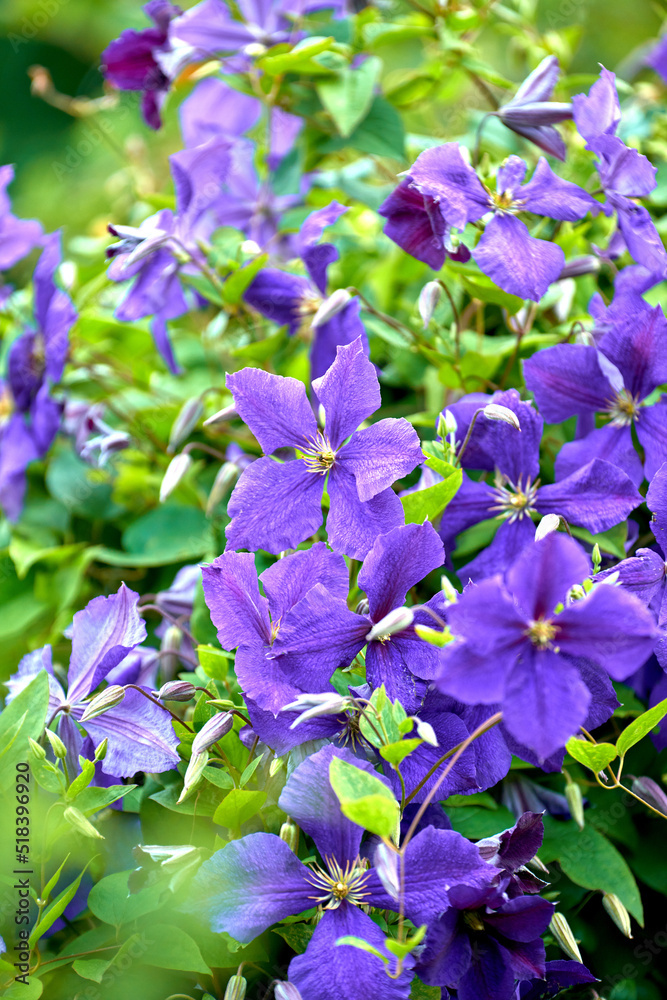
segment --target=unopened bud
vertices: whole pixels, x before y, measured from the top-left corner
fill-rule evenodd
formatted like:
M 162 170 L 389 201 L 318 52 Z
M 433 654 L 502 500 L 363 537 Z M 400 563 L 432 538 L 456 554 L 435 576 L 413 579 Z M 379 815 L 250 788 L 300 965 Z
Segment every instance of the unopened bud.
M 509 424 L 519 431 L 521 430 L 519 418 L 516 413 L 507 407 L 499 404 L 490 403 L 483 408 L 482 413 L 486 418 L 495 421 L 500 421 Z
M 444 574 L 441 578 L 441 589 L 445 599 L 446 604 L 453 604 L 457 602 L 460 596 L 459 593 L 449 579 Z
M 165 683 L 160 689 L 157 694 L 157 698 L 162 701 L 188 702 L 196 695 L 196 689 L 194 685 L 187 681 L 176 680 Z
M 194 738 L 192 746 L 192 755 L 194 756 L 202 753 L 210 748 L 220 739 L 229 733 L 233 727 L 233 715 L 229 712 L 223 712 L 215 715 L 208 720 Z
M 171 429 L 167 451 L 172 454 L 190 434 L 196 426 L 204 411 L 204 407 L 200 397 L 195 397 L 186 401 L 183 405 Z
M 108 747 L 108 739 L 106 736 L 100 743 L 97 748 L 95 752 L 94 758 L 94 762 L 100 761 L 105 759 Z
M 261 253 L 261 246 L 254 240 L 249 239 L 243 241 L 240 245 L 240 252 L 246 255 L 256 255 Z
M 577 824 L 580 830 L 584 829 L 585 824 L 583 798 L 580 787 L 575 781 L 569 781 L 566 785 L 565 794 L 572 817 Z
M 294 728 L 299 724 L 310 719 L 324 716 L 341 714 L 349 707 L 351 700 L 348 696 L 343 696 L 333 691 L 320 694 L 310 694 L 306 693 L 299 695 L 295 701 L 284 706 L 282 710 L 301 713 L 289 728 Z
M 296 986 L 288 982 L 276 982 L 274 985 L 274 994 L 275 1000 L 302 1000 L 302 997 Z
M 619 929 L 627 938 L 632 939 L 630 916 L 628 911 L 617 895 L 610 893 L 605 893 L 603 896 L 603 906 L 611 918 Z
M 31 751 L 35 757 L 40 760 L 44 760 L 46 757 L 46 751 L 43 746 L 38 743 L 32 738 L 28 738 L 28 740 Z
M 269 766 L 269 777 L 274 777 L 284 766 L 284 759 L 280 757 L 274 757 Z
M 83 724 L 88 721 L 101 715 L 122 702 L 125 696 L 125 688 L 120 685 L 110 685 L 98 695 L 89 702 L 84 712 L 79 721 Z
M 264 55 L 268 51 L 266 46 L 259 42 L 252 42 L 243 47 L 243 54 L 251 58 L 258 58 Z
M 381 640 L 387 638 L 396 633 L 404 630 L 412 624 L 414 619 L 414 613 L 410 608 L 404 607 L 399 607 L 391 611 L 378 622 L 372 628 L 365 638 L 367 642 L 379 639 Z
M 562 951 L 575 961 L 582 963 L 582 957 L 570 926 L 563 914 L 559 912 L 555 912 L 552 917 L 549 927 L 551 932 Z
M 652 779 L 644 776 L 633 779 L 631 787 L 632 792 L 663 814 L 667 815 L 667 796 L 661 787 Z
M 192 459 L 189 453 L 182 452 L 171 460 L 165 472 L 160 488 L 159 498 L 162 503 L 167 499 L 180 483 L 192 465 Z
M 430 281 L 421 290 L 418 301 L 418 308 L 423 323 L 424 329 L 427 329 L 442 295 L 442 288 L 438 281 Z
M 105 839 L 80 810 L 73 806 L 69 806 L 64 810 L 63 817 L 67 823 L 84 836 L 93 839 Z
M 433 727 L 427 722 L 415 717 L 417 734 L 423 741 L 432 746 L 437 747 L 439 744 Z
M 168 678 L 173 677 L 179 667 L 179 660 L 178 655 L 183 639 L 183 633 L 181 628 L 177 625 L 169 623 L 162 637 L 160 646 L 162 671 L 163 677 Z
M 203 776 L 203 771 L 207 765 L 209 756 L 207 751 L 197 754 L 193 753 L 188 764 L 184 777 L 184 787 L 177 801 L 177 805 L 183 802 L 200 782 Z
M 392 899 L 398 900 L 400 891 L 400 882 L 398 864 L 398 853 L 392 850 L 384 843 L 380 843 L 376 849 L 374 856 L 374 864 L 375 870 L 383 886 Z
M 237 418 L 238 414 L 235 405 L 232 403 L 221 409 L 205 420 L 203 426 L 207 427 L 222 423 L 224 423 Z
M 289 846 L 292 851 L 296 853 L 298 847 L 299 833 L 299 829 L 291 819 L 282 824 L 279 835 L 281 840 L 285 842 Z
M 241 470 L 236 463 L 227 461 L 222 465 L 217 474 L 208 497 L 206 509 L 206 516 L 210 517 L 217 504 L 221 502 L 232 489 L 240 475 Z
M 338 289 L 322 302 L 313 317 L 311 323 L 311 328 L 315 329 L 330 321 L 333 317 L 343 310 L 351 300 L 352 297 L 346 289 Z
M 536 542 L 541 540 L 551 533 L 558 531 L 561 523 L 561 517 L 557 514 L 551 513 L 542 517 L 535 531 L 535 540 Z
M 67 748 L 61 738 L 56 734 L 46 727 L 45 732 L 55 756 L 57 758 L 63 759 L 67 757 Z
M 245 1000 L 247 985 L 246 979 L 242 976 L 238 975 L 233 975 L 228 982 L 224 996 L 224 1000 Z
M 439 416 L 436 430 L 438 435 L 443 439 L 451 434 L 456 434 L 458 427 L 457 421 L 453 413 L 446 408 Z
M 454 640 L 449 630 L 443 631 L 420 624 L 414 626 L 417 636 L 430 644 L 442 648 Z
M 355 613 L 361 615 L 368 615 L 370 610 L 369 602 L 368 598 L 362 598 L 358 603 L 355 609 Z
M 593 571 L 595 575 L 599 570 L 601 565 L 602 559 L 600 548 L 598 543 L 595 543 L 591 554 L 591 558 L 593 566 Z

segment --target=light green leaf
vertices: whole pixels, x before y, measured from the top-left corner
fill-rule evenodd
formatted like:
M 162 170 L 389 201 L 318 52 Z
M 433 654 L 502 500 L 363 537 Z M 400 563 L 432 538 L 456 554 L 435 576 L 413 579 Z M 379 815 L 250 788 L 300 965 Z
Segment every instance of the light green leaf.
M 165 924 L 151 924 L 147 933 L 148 939 L 148 946 L 141 959 L 143 963 L 161 968 L 173 969 L 210 975 L 210 970 L 203 958 L 198 946 L 193 938 L 179 927 Z
M 38 739 L 44 727 L 48 705 L 48 674 L 42 670 L 4 709 L 0 714 L 0 758 L 2 765 L 0 769 L 0 788 L 6 789 L 15 784 L 15 765 L 26 757 L 28 749 L 28 738 Z
M 155 910 L 160 906 L 163 890 L 159 885 L 152 886 L 130 895 L 128 887 L 128 871 L 107 875 L 92 887 L 88 899 L 88 905 L 94 915 L 104 922 L 115 926 L 119 926 Z
M 632 747 L 653 730 L 667 714 L 667 699 L 665 699 L 630 723 L 617 740 L 616 748 L 619 755 L 623 757 L 628 751 Z
M 266 792 L 243 789 L 232 789 L 216 809 L 213 818 L 214 823 L 232 830 L 238 830 L 242 825 L 259 812 L 265 803 L 267 797 Z
M 366 952 L 375 956 L 381 960 L 384 964 L 388 964 L 389 960 L 387 956 L 363 939 L 352 935 L 346 935 L 339 938 L 335 942 L 337 946 L 342 945 L 350 946 Z
M 89 862 L 71 885 L 64 889 L 43 912 L 41 918 L 34 927 L 28 940 L 31 948 L 40 938 L 53 924 L 61 915 L 74 896 L 79 887 L 82 878 L 88 866 Z
M 206 645 L 199 645 L 196 650 L 200 665 L 209 678 L 222 680 L 226 680 L 229 671 L 229 667 L 232 657 L 227 653 L 219 649 Z
M 379 748 L 379 752 L 382 757 L 392 765 L 398 765 L 414 750 L 424 742 L 418 738 L 412 738 L 398 741 Z
M 256 257 L 246 265 L 233 272 L 226 280 L 223 286 L 223 295 L 226 303 L 235 305 L 240 301 L 243 294 L 259 272 L 265 265 L 268 259 L 268 254 L 261 254 Z
M 462 470 L 434 457 L 428 457 L 425 463 L 428 467 L 443 477 L 443 481 L 421 490 L 406 495 L 401 498 L 404 510 L 406 524 L 411 523 L 422 524 L 426 519 L 433 521 L 439 517 L 456 494 L 462 483 Z
M 249 763 L 241 775 L 239 782 L 240 787 L 243 788 L 252 777 L 259 764 L 261 763 L 262 757 L 258 755 L 254 760 Z
M 427 925 L 423 924 L 417 929 L 414 935 L 410 936 L 402 943 L 395 939 L 390 937 L 385 938 L 385 946 L 389 952 L 398 958 L 404 958 L 416 947 L 423 941 L 427 931 Z
M 315 36 L 303 40 L 290 50 L 276 54 L 268 54 L 257 61 L 257 65 L 270 76 L 281 75 L 289 72 L 315 74 L 330 72 L 314 61 L 314 57 L 332 48 L 335 43 L 334 37 L 319 37 Z
M 369 831 L 387 839 L 395 834 L 399 819 L 399 806 L 391 790 L 382 782 L 378 776 L 362 770 L 338 758 L 333 758 L 330 765 L 330 779 L 332 787 L 340 802 L 341 810 L 346 817 Z
M 374 90 L 382 68 L 382 61 L 376 57 L 369 57 L 356 68 L 346 67 L 337 73 L 336 78 L 323 78 L 315 86 L 323 105 L 333 119 L 340 134 L 348 138 L 367 113 L 372 103 Z
M 603 770 L 607 765 L 617 757 L 617 749 L 612 744 L 606 743 L 594 744 L 572 737 L 567 742 L 566 747 L 570 756 L 596 773 Z

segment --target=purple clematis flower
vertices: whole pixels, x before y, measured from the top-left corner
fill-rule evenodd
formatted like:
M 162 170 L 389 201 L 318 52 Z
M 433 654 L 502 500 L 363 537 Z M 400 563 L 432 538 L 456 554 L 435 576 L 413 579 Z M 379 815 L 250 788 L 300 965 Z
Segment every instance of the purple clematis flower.
M 572 105 L 568 103 L 560 103 L 549 100 L 557 82 L 560 71 L 557 56 L 546 56 L 531 74 L 523 82 L 512 99 L 494 113 L 505 125 L 516 133 L 528 139 L 548 154 L 552 155 L 561 160 L 565 160 L 566 149 L 562 138 L 553 125 L 572 118 L 573 112 Z
M 461 460 L 464 465 L 483 470 L 496 469 L 494 485 L 464 477 L 461 487 L 446 509 L 439 529 L 449 552 L 453 551 L 456 534 L 490 517 L 501 518 L 501 524 L 492 543 L 471 562 L 458 571 L 462 580 L 479 580 L 505 570 L 534 539 L 533 513 L 562 515 L 567 521 L 597 533 L 625 520 L 631 511 L 641 503 L 641 496 L 627 475 L 609 462 L 596 457 L 555 484 L 539 485 L 539 452 L 544 422 L 531 403 L 521 401 L 518 392 L 514 389 L 489 395 L 470 394 L 448 408 L 457 421 L 457 438 L 465 439 L 474 412 L 489 402 L 502 405 L 518 415 L 521 431 L 504 422 L 490 420 L 481 415 L 477 419 L 469 442 Z
M 597 206 L 593 198 L 579 187 L 556 176 L 544 158 L 540 158 L 531 180 L 524 184 L 527 166 L 518 156 L 510 156 L 498 170 L 495 193 L 486 188 L 463 156 L 457 143 L 449 143 L 422 152 L 402 185 L 429 199 L 428 216 L 432 219 L 430 236 L 422 213 L 414 213 L 412 224 L 408 215 L 394 220 L 396 208 L 393 201 L 380 207 L 380 214 L 390 214 L 390 227 L 386 233 L 411 254 L 416 247 L 422 252 L 413 255 L 426 261 L 423 248 L 432 256 L 433 239 L 441 239 L 451 228 L 462 230 L 467 223 L 492 213 L 483 235 L 471 254 L 482 271 L 504 290 L 523 298 L 538 301 L 563 270 L 566 259 L 561 248 L 552 243 L 532 237 L 524 223 L 515 217 L 518 211 L 527 211 L 554 219 L 572 221 L 581 218 Z
M 9 520 L 17 521 L 22 509 L 26 486 L 26 469 L 31 462 L 45 455 L 52 443 L 60 426 L 62 405 L 51 397 L 51 388 L 62 376 L 69 343 L 69 334 L 77 315 L 69 296 L 55 284 L 55 274 L 61 261 L 60 234 L 54 233 L 44 239 L 44 248 L 34 272 L 34 309 L 35 325 L 16 339 L 9 350 L 6 381 L 0 381 L 0 504 Z
M 652 652 L 657 636 L 652 614 L 631 594 L 600 582 L 585 598 L 567 603 L 568 590 L 590 574 L 589 561 L 578 544 L 563 534 L 552 533 L 524 550 L 503 578 L 498 576 L 468 587 L 457 603 L 448 608 L 448 619 L 452 633 L 459 640 L 443 650 L 438 686 L 453 697 L 472 704 L 482 700 L 501 705 L 504 725 L 513 737 L 544 759 L 563 746 L 585 722 L 592 696 L 582 665 L 572 658 L 584 658 L 607 671 L 616 681 L 628 677 Z M 566 606 L 556 613 L 558 604 Z
M 0 166 L 0 272 L 12 267 L 35 248 L 41 244 L 43 233 L 40 223 L 35 220 L 25 220 L 15 217 L 11 211 L 11 203 L 7 192 L 7 188 L 14 178 L 14 168 L 10 165 Z
M 227 385 L 233 394 L 236 410 L 258 440 L 266 456 L 252 463 L 242 474 L 227 505 L 231 521 L 225 530 L 230 548 L 264 549 L 274 554 L 296 546 L 316 532 L 322 521 L 321 500 L 326 481 L 330 504 L 326 528 L 332 548 L 353 558 L 364 558 L 377 535 L 403 523 L 403 506 L 390 484 L 412 471 L 423 458 L 417 434 L 405 419 L 386 418 L 364 430 L 356 430 L 380 405 L 380 389 L 374 366 L 364 354 L 361 337 L 351 344 L 338 347 L 335 362 L 313 386 L 325 414 L 324 429 L 319 429 L 301 382 L 249 367 L 227 377 Z M 277 449 L 294 448 L 300 455 L 294 460 L 279 462 L 270 457 Z
M 667 81 L 667 35 L 663 35 L 651 50 L 645 61 L 666 83 Z
M 606 331 L 596 346 L 563 344 L 544 349 L 523 362 L 526 387 L 534 393 L 538 407 L 548 422 L 555 423 L 576 415 L 584 422 L 584 435 L 562 447 L 556 461 L 557 479 L 571 475 L 592 459 L 604 459 L 621 468 L 638 486 L 645 475 L 651 479 L 664 460 L 667 447 L 667 401 L 662 399 L 650 406 L 652 394 L 657 387 L 667 381 L 667 321 L 660 307 L 652 308 L 638 297 L 622 297 L 614 310 L 607 310 Z M 645 455 L 643 466 L 634 446 L 632 435 L 633 424 Z M 595 412 L 605 415 L 608 421 L 604 426 L 594 429 Z
M 483 859 L 503 872 L 502 888 L 509 898 L 540 892 L 546 883 L 533 874 L 526 866 L 536 855 L 543 842 L 544 830 L 542 813 L 525 812 L 519 817 L 515 826 L 496 835 L 477 842 L 477 846 Z
M 329 782 L 329 769 L 334 756 L 370 774 L 374 769 L 345 750 L 327 746 L 306 760 L 290 775 L 278 803 L 314 841 L 322 859 L 322 865 L 305 866 L 281 839 L 272 834 L 256 833 L 230 843 L 203 865 L 194 882 L 197 912 L 205 912 L 215 932 L 225 931 L 241 942 L 247 943 L 275 922 L 320 905 L 325 909 L 305 952 L 291 960 L 289 978 L 305 1000 L 338 1000 L 342 996 L 354 996 L 360 1000 L 406 1000 L 410 992 L 410 960 L 397 980 L 388 978 L 378 958 L 346 945 L 335 946 L 338 938 L 350 934 L 364 939 L 385 954 L 384 935 L 361 907 L 370 906 L 398 910 L 398 902 L 387 893 L 376 872 L 359 858 L 363 829 L 344 817 Z M 498 873 L 481 860 L 477 848 L 454 831 L 430 827 L 413 836 L 405 855 L 405 913 L 417 924 L 429 921 L 446 908 L 454 886 L 479 887 Z
M 621 111 L 615 84 L 615 75 L 602 67 L 600 77 L 592 87 L 588 95 L 580 94 L 573 98 L 574 119 L 578 130 L 598 160 L 597 168 L 606 198 L 603 210 L 608 216 L 616 212 L 618 225 L 630 253 L 637 262 L 653 272 L 667 273 L 667 254 L 648 211 L 630 199 L 645 197 L 656 187 L 656 169 L 645 156 L 626 146 L 616 134 L 621 118 Z
M 106 79 L 114 86 L 123 91 L 142 91 L 141 111 L 145 121 L 152 129 L 159 129 L 161 125 L 160 110 L 169 89 L 173 77 L 165 71 L 159 57 L 168 54 L 172 48 L 170 40 L 170 23 L 182 13 L 180 8 L 164 0 L 152 0 L 143 7 L 144 12 L 154 23 L 155 27 L 138 31 L 127 29 L 103 51 L 101 58 L 102 71 Z
M 82 610 L 75 614 L 71 630 L 72 650 L 68 673 L 68 688 L 66 694 L 53 672 L 51 649 L 49 645 L 28 654 L 21 660 L 18 671 L 8 682 L 11 697 L 15 696 L 44 668 L 49 674 L 49 718 L 58 717 L 58 732 L 68 750 L 68 762 L 76 773 L 76 763 L 84 741 L 77 724 L 86 709 L 86 701 L 108 675 L 146 636 L 145 625 L 137 610 L 138 595 L 122 584 L 116 595 L 96 597 Z M 87 721 L 83 728 L 96 747 L 107 737 L 108 749 L 101 768 L 106 774 L 130 777 L 140 770 L 159 772 L 175 767 L 179 760 L 177 752 L 178 739 L 172 728 L 170 715 L 137 691 L 129 689 L 120 704 Z
M 572 986 L 583 984 L 590 984 L 598 981 L 584 965 L 574 961 L 560 960 L 546 962 L 544 977 L 521 983 L 517 996 L 519 1000 L 543 1000 L 560 995 L 562 991 Z
M 330 319 L 311 331 L 311 321 L 326 296 L 328 266 L 339 258 L 338 251 L 332 244 L 319 242 L 325 228 L 334 224 L 347 208 L 334 201 L 324 208 L 311 213 L 303 223 L 294 248 L 306 267 L 308 277 L 293 275 L 274 269 L 261 270 L 245 292 L 245 301 L 262 314 L 280 325 L 287 325 L 290 335 L 300 334 L 312 336 L 311 358 L 311 379 L 317 379 L 324 375 L 336 358 L 336 347 L 349 344 L 361 337 L 365 352 L 368 353 L 367 337 L 359 313 L 359 302 L 354 298 Z
M 106 466 L 111 455 L 127 447 L 131 441 L 128 433 L 111 428 L 103 419 L 105 408 L 103 404 L 92 404 L 83 400 L 68 400 L 65 404 L 62 429 L 64 433 L 72 437 L 77 454 L 85 461 L 99 468 Z
M 292 668 L 291 657 L 295 655 L 311 663 L 310 671 L 315 684 L 325 685 L 336 668 L 348 666 L 366 645 L 366 679 L 373 689 L 383 684 L 390 700 L 399 700 L 408 713 L 416 711 L 426 691 L 426 685 L 420 681 L 433 679 L 438 668 L 440 651 L 417 636 L 414 623 L 435 625 L 433 616 L 418 607 L 398 631 L 392 630 L 389 621 L 404 604 L 408 592 L 430 572 L 444 563 L 444 548 L 432 525 L 427 520 L 423 525 L 410 524 L 398 527 L 377 537 L 358 574 L 358 585 L 367 595 L 368 613 L 360 614 L 350 611 L 345 601 L 321 587 L 315 587 L 304 599 L 279 633 L 271 654 L 286 673 Z M 424 606 L 441 619 L 444 612 L 444 599 L 440 592 Z M 284 653 L 289 654 L 283 665 L 281 657 Z

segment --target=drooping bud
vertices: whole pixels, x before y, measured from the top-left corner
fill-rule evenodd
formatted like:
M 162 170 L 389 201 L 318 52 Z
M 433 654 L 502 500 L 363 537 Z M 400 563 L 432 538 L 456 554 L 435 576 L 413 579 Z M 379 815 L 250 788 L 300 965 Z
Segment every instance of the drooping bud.
M 202 753 L 210 748 L 220 739 L 229 733 L 233 727 L 234 716 L 229 712 L 222 712 L 215 715 L 208 720 L 194 738 L 192 746 L 192 755 L 195 756 Z
M 382 640 L 406 629 L 413 623 L 414 615 L 412 609 L 405 607 L 399 607 L 391 611 L 378 622 L 372 628 L 365 638 L 368 642 L 378 639 Z
M 38 743 L 34 739 L 29 737 L 28 740 L 31 751 L 37 760 L 44 760 L 46 757 L 46 750 Z
M 418 736 L 425 742 L 430 745 L 436 747 L 439 745 L 434 729 L 430 724 L 414 716 L 416 723 L 416 728 Z
M 632 939 L 631 923 L 630 916 L 628 911 L 618 896 L 612 893 L 605 893 L 603 896 L 603 906 L 611 918 L 619 929 L 627 938 Z
M 206 508 L 206 516 L 210 517 L 217 504 L 221 502 L 234 486 L 242 471 L 236 463 L 228 461 L 222 465 L 217 474 L 208 497 Z
M 424 329 L 427 329 L 442 295 L 442 288 L 438 281 L 429 281 L 421 290 L 418 301 L 418 308 L 423 324 Z
M 173 677 L 179 667 L 179 660 L 178 655 L 183 639 L 183 633 L 180 627 L 174 624 L 169 624 L 165 630 L 160 646 L 162 665 L 162 671 L 164 678 Z
M 214 425 L 227 422 L 238 417 L 238 413 L 233 403 L 224 407 L 205 420 L 203 424 L 204 427 L 214 426 Z
M 667 796 L 660 786 L 651 778 L 645 776 L 641 776 L 633 779 L 631 787 L 632 792 L 637 795 L 660 812 L 667 815 Z
M 171 455 L 185 441 L 197 424 L 204 411 L 204 406 L 200 396 L 187 400 L 183 405 L 171 429 L 167 450 Z
M 101 715 L 122 702 L 125 696 L 125 688 L 120 685 L 110 685 L 88 703 L 86 708 L 80 719 L 82 724 Z
M 160 488 L 159 499 L 162 504 L 168 498 L 182 480 L 192 465 L 192 459 L 189 453 L 182 452 L 171 460 L 165 472 Z
M 338 289 L 331 294 L 328 298 L 324 300 L 315 313 L 311 321 L 311 328 L 316 329 L 328 322 L 336 315 L 344 309 L 351 300 L 352 297 L 346 289 Z
M 442 648 L 454 640 L 449 630 L 443 631 L 420 624 L 414 626 L 417 636 L 430 644 Z
M 557 514 L 551 513 L 542 517 L 536 528 L 535 535 L 535 542 L 539 541 L 544 538 L 549 534 L 558 530 L 561 523 L 561 517 Z
M 333 691 L 320 694 L 312 694 L 306 693 L 299 695 L 295 701 L 284 706 L 282 711 L 295 711 L 300 713 L 290 728 L 294 728 L 299 724 L 310 719 L 330 715 L 336 715 L 345 711 L 351 704 L 350 697 L 340 695 Z
M 245 1000 L 247 986 L 247 982 L 245 978 L 237 974 L 231 977 L 228 981 L 224 996 L 224 1000 Z
M 397 852 L 390 849 L 386 844 L 381 842 L 376 849 L 374 856 L 374 862 L 375 870 L 383 886 L 392 899 L 398 900 L 400 891 L 400 881 L 398 865 L 398 856 Z
M 288 819 L 285 823 L 282 824 L 279 835 L 281 840 L 285 842 L 289 846 L 292 851 L 296 853 L 298 847 L 299 835 L 299 828 L 292 820 Z
M 572 817 L 577 824 L 580 830 L 583 830 L 585 825 L 584 812 L 583 796 L 579 785 L 573 781 L 569 781 L 566 785 L 565 794 Z
M 552 917 L 549 928 L 556 941 L 564 953 L 577 962 L 582 963 L 582 957 L 577 943 L 570 926 L 567 920 L 563 914 L 559 912 L 555 912 Z
M 63 759 L 67 757 L 67 749 L 63 741 L 57 734 L 46 728 L 45 732 L 54 754 L 56 758 Z
M 302 1000 L 302 997 L 296 986 L 288 982 L 276 982 L 274 985 L 274 994 L 275 1000 Z
M 513 426 L 516 430 L 521 431 L 520 421 L 516 413 L 507 407 L 499 404 L 490 403 L 483 408 L 482 413 L 487 419 L 504 422 Z
M 164 701 L 186 702 L 191 700 L 196 694 L 196 687 L 189 682 L 180 680 L 175 680 L 166 683 L 160 689 L 157 694 L 158 699 Z
M 91 839 L 105 839 L 80 810 L 73 806 L 69 806 L 64 810 L 63 817 L 67 823 L 84 836 Z
M 209 756 L 207 751 L 197 754 L 192 754 L 184 776 L 184 787 L 176 803 L 179 804 L 187 798 L 202 779 L 204 769 L 207 765 Z

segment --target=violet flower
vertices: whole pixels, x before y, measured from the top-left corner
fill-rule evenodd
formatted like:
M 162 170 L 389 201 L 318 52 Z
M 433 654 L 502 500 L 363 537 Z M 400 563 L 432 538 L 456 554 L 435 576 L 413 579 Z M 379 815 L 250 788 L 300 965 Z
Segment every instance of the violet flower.
M 492 837 L 482 839 L 477 842 L 477 846 L 483 859 L 503 872 L 502 888 L 510 899 L 521 895 L 539 893 L 546 883 L 533 874 L 526 866 L 536 855 L 543 842 L 544 830 L 542 813 L 524 812 L 517 820 L 514 826 Z
M 112 596 L 94 598 L 85 608 L 75 614 L 71 631 L 72 649 L 68 673 L 67 694 L 54 675 L 50 644 L 29 654 L 21 660 L 18 671 L 8 682 L 10 697 L 14 697 L 44 668 L 49 674 L 49 719 L 57 712 L 59 735 L 68 749 L 68 760 L 75 768 L 84 740 L 77 724 L 86 709 L 86 700 L 115 667 L 146 638 L 145 625 L 137 610 L 138 595 L 122 584 L 118 592 Z M 178 763 L 178 740 L 171 724 L 171 715 L 131 688 L 119 704 L 85 723 L 83 729 L 97 747 L 106 737 L 109 746 L 101 768 L 107 774 L 128 777 L 140 770 L 159 772 L 172 768 Z
M 231 521 L 225 530 L 230 548 L 264 549 L 274 554 L 293 548 L 315 533 L 322 522 L 322 496 L 326 482 L 330 505 L 326 526 L 331 547 L 353 558 L 363 558 L 379 534 L 403 523 L 403 507 L 390 485 L 413 470 L 422 458 L 417 434 L 405 419 L 386 418 L 361 431 L 356 428 L 380 406 L 380 389 L 375 369 L 364 353 L 361 337 L 351 344 L 337 348 L 336 361 L 313 386 L 325 414 L 324 429 L 318 428 L 302 382 L 249 367 L 226 378 L 239 414 L 260 443 L 265 455 L 244 470 L 227 505 Z M 300 457 L 280 463 L 269 456 L 282 448 L 294 448 Z
M 587 95 L 581 94 L 572 98 L 575 123 L 587 146 L 598 158 L 597 168 L 606 198 L 603 210 L 608 216 L 616 212 L 618 225 L 632 258 L 650 270 L 664 274 L 667 270 L 667 254 L 648 211 L 630 199 L 646 197 L 656 187 L 656 169 L 645 156 L 626 146 L 616 134 L 621 118 L 621 111 L 615 84 L 615 75 L 602 67 L 600 76 Z
M 567 960 L 546 961 L 544 977 L 522 982 L 518 994 L 518 1000 L 543 1000 L 560 995 L 562 991 L 572 986 L 597 982 L 597 980 L 586 967 L 578 962 Z
M 533 542 L 535 532 L 531 515 L 555 513 L 564 516 L 569 523 L 582 526 L 596 534 L 625 520 L 631 511 L 641 503 L 641 496 L 626 474 L 610 462 L 591 456 L 591 460 L 554 484 L 539 485 L 539 454 L 544 422 L 531 403 L 521 401 L 517 391 L 513 389 L 488 396 L 481 394 L 470 394 L 448 408 L 457 420 L 457 439 L 465 439 L 474 412 L 489 402 L 503 405 L 518 415 L 521 431 L 508 424 L 478 416 L 461 461 L 464 466 L 486 470 L 495 469 L 495 483 L 471 480 L 465 473 L 461 487 L 447 507 L 439 530 L 449 552 L 453 551 L 456 534 L 493 516 L 501 522 L 493 541 L 473 560 L 458 572 L 462 580 L 479 580 L 505 570 L 520 553 Z
M 287 325 L 289 334 L 312 338 L 310 357 L 312 379 L 321 378 L 336 359 L 336 347 L 349 344 L 361 337 L 365 352 L 368 353 L 367 337 L 359 315 L 360 306 L 357 299 L 351 300 L 327 322 L 311 330 L 311 322 L 327 294 L 327 272 L 329 265 L 338 259 L 338 251 L 332 244 L 319 242 L 325 228 L 334 224 L 347 208 L 334 201 L 327 206 L 310 214 L 301 227 L 294 249 L 305 265 L 308 277 L 297 276 L 274 269 L 265 269 L 259 272 L 244 294 L 245 302 L 279 325 Z
M 502 706 L 504 726 L 515 739 L 545 758 L 562 747 L 584 724 L 592 697 L 582 666 L 575 658 L 584 658 L 619 681 L 627 677 L 651 654 L 657 637 L 652 614 L 632 595 L 618 588 L 599 583 L 585 598 L 566 604 L 569 589 L 590 574 L 589 561 L 578 544 L 564 534 L 552 533 L 525 549 L 505 575 L 468 587 L 459 600 L 448 608 L 448 619 L 452 633 L 459 641 L 443 649 L 438 686 L 451 696 L 472 704 L 482 700 Z
M 35 248 L 41 244 L 43 233 L 40 223 L 35 220 L 26 220 L 20 219 L 13 215 L 11 209 L 11 203 L 7 192 L 7 188 L 14 178 L 14 167 L 10 165 L 0 166 L 0 272 L 12 267 Z
M 321 865 L 305 866 L 280 837 L 259 832 L 229 843 L 204 864 L 195 879 L 193 890 L 198 914 L 203 911 L 215 932 L 223 931 L 245 944 L 277 921 L 320 905 L 324 911 L 305 952 L 291 960 L 288 979 L 298 988 L 303 1000 L 333 1000 L 353 995 L 360 1000 L 407 1000 L 410 992 L 410 958 L 398 979 L 389 978 L 378 958 L 346 945 L 335 945 L 340 936 L 353 935 L 363 939 L 386 954 L 383 932 L 361 908 L 368 906 L 396 910 L 399 903 L 386 892 L 374 869 L 369 869 L 359 856 L 363 829 L 344 817 L 329 782 L 329 767 L 335 756 L 370 774 L 374 769 L 345 750 L 327 746 L 296 767 L 280 795 L 279 806 L 313 839 L 322 859 Z M 417 925 L 435 918 L 447 905 L 457 886 L 480 887 L 496 871 L 481 861 L 477 848 L 454 831 L 427 827 L 411 839 L 405 854 L 405 912 Z
M 102 418 L 105 408 L 103 404 L 94 404 L 81 400 L 68 400 L 65 404 L 62 426 L 63 432 L 72 437 L 77 454 L 86 462 L 99 468 L 106 466 L 111 455 L 127 447 L 131 441 L 128 433 L 111 428 Z
M 6 381 L 0 380 L 0 504 L 9 520 L 16 521 L 21 513 L 26 487 L 26 469 L 31 462 L 44 456 L 53 442 L 60 425 L 62 405 L 51 396 L 51 388 L 62 376 L 69 343 L 69 334 L 77 315 L 69 296 L 55 284 L 55 274 L 61 262 L 60 233 L 54 233 L 44 239 L 44 248 L 34 271 L 34 310 L 35 324 L 13 342 L 8 354 Z
M 563 344 L 543 349 L 524 362 L 524 375 L 527 388 L 534 393 L 538 407 L 548 422 L 557 423 L 575 415 L 584 421 L 584 433 L 576 440 L 564 445 L 556 459 L 556 474 L 559 479 L 568 476 L 593 459 L 604 459 L 624 470 L 634 483 L 640 484 L 644 476 L 651 479 L 664 460 L 667 443 L 667 400 L 661 399 L 651 406 L 651 397 L 656 388 L 667 381 L 667 321 L 660 307 L 652 308 L 637 296 L 622 298 L 614 310 L 607 310 L 606 331 L 596 347 L 572 344 Z M 645 455 L 644 468 L 633 444 L 632 430 L 633 424 Z M 609 422 L 594 430 L 595 413 L 601 413 Z
M 494 113 L 505 125 L 516 133 L 528 139 L 548 154 L 552 155 L 561 160 L 565 160 L 566 149 L 562 138 L 553 125 L 572 118 L 572 105 L 568 103 L 560 103 L 549 100 L 558 79 L 560 71 L 557 57 L 553 55 L 544 58 L 536 68 L 522 83 L 513 98 Z

